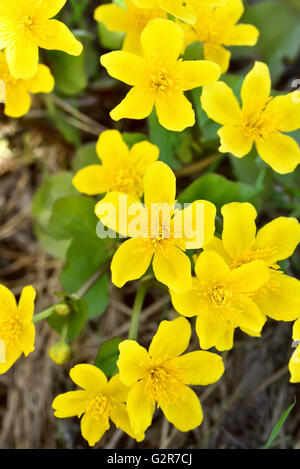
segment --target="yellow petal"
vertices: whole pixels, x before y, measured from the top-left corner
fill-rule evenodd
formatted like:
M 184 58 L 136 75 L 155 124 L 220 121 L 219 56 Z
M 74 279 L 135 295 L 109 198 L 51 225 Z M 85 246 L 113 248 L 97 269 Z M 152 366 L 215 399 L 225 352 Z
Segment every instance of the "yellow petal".
M 228 278 L 230 270 L 228 266 L 221 256 L 215 252 L 206 250 L 200 254 L 196 263 L 195 268 L 195 272 L 199 280 L 205 279 L 206 282 L 213 284 L 226 281 Z
M 130 388 L 123 383 L 120 378 L 120 374 L 118 373 L 111 378 L 108 383 L 107 389 L 107 393 L 113 398 L 117 401 L 122 402 L 126 402 L 128 394 Z
M 222 2 L 223 4 L 222 6 L 221 2 L 216 2 L 211 1 L 210 3 L 218 3 L 218 5 L 211 5 L 214 6 L 219 6 L 214 12 L 215 17 L 222 20 L 227 22 L 232 25 L 238 22 L 242 16 L 244 12 L 244 6 L 242 0 L 227 0 Z M 205 1 L 201 3 L 206 3 Z
M 216 349 L 222 352 L 227 350 L 231 350 L 233 348 L 234 334 L 235 329 L 233 325 L 229 324 L 224 333 L 216 342 L 216 346 L 215 344 Z
M 153 260 L 153 268 L 156 278 L 171 289 L 178 292 L 183 292 L 188 290 L 192 287 L 191 265 L 190 260 L 187 255 L 183 252 L 170 241 L 165 241 L 159 245 L 155 252 Z
M 184 43 L 184 34 L 179 25 L 171 21 L 159 18 L 151 20 L 141 34 L 141 44 L 145 57 L 149 63 L 159 64 L 163 68 L 167 67 L 174 64 L 182 51 Z
M 156 0 L 132 0 L 135 5 L 140 8 L 154 8 L 156 5 Z
M 243 104 L 243 111 L 248 112 L 257 112 L 262 110 L 268 100 L 271 90 L 271 79 L 269 70 L 267 65 L 261 62 L 255 62 L 255 64 L 251 71 L 247 74 L 243 83 L 241 91 L 241 96 Z
M 47 19 L 51 18 L 57 15 L 64 6 L 65 5 L 67 0 L 44 0 L 41 2 L 34 2 L 34 5 L 38 13 L 42 18 Z
M 157 95 L 155 103 L 156 110 L 159 123 L 168 130 L 180 132 L 189 127 L 193 126 L 195 123 L 195 114 L 192 105 L 188 99 L 184 96 L 183 92 L 170 89 L 168 93 L 161 93 Z
M 228 33 L 225 37 L 224 45 L 229 46 L 254 46 L 257 42 L 259 35 L 259 31 L 255 26 L 248 24 L 240 24 L 233 27 Z
M 100 420 L 95 418 L 91 413 L 87 413 L 82 416 L 81 422 L 81 431 L 82 435 L 88 442 L 89 446 L 93 446 L 101 439 L 104 434 L 110 427 L 109 421 L 106 417 Z
M 12 343 L 10 344 L 6 344 L 5 353 L 5 363 L 0 363 L 0 375 L 6 373 L 18 359 L 21 355 L 22 352 L 20 348 L 19 344 Z M 1 338 L 1 330 L 0 332 L 0 340 Z
M 300 340 L 300 318 L 295 321 L 295 322 L 293 326 L 293 340 Z
M 163 321 L 160 323 L 157 331 L 153 338 L 149 348 L 149 353 L 152 358 L 157 359 L 168 357 L 176 357 L 182 354 L 188 347 L 191 335 L 191 327 L 189 322 L 183 316 L 171 321 Z
M 258 306 L 249 298 L 245 296 L 239 298 L 235 298 L 231 305 L 230 312 L 230 316 L 234 324 L 244 330 L 247 329 L 256 332 L 259 336 L 262 328 L 266 321 L 266 318 L 260 310 Z
M 266 260 L 271 263 L 285 259 L 286 259 L 292 255 L 297 246 L 300 241 L 300 225 L 297 219 L 295 218 L 278 217 L 267 224 L 258 232 L 254 248 L 270 251 L 270 254 Z
M 49 93 L 53 90 L 55 82 L 54 83 L 54 78 L 50 71 L 49 67 L 46 66 L 42 64 L 39 64 L 38 67 L 37 74 L 27 82 L 28 90 L 32 93 Z
M 193 351 L 195 352 L 188 353 L 178 358 L 177 364 L 184 373 L 185 377 L 187 383 L 193 385 L 208 385 L 218 381 L 224 372 L 224 367 L 222 357 L 214 353 L 207 352 L 203 351 Z
M 5 50 L 6 58 L 10 73 L 15 78 L 20 78 L 25 80 L 30 78 L 36 75 L 38 67 L 38 47 L 34 42 L 27 38 L 22 36 L 18 36 Z
M 256 147 L 259 155 L 272 169 L 280 174 L 286 174 L 292 172 L 300 162 L 300 149 L 296 141 L 290 136 L 282 134 L 280 132 L 276 132 L 265 138 L 261 141 L 256 141 Z
M 200 347 L 205 350 L 209 349 L 216 346 L 224 337 L 224 334 L 226 334 L 228 329 L 232 329 L 232 324 L 227 320 L 226 320 L 222 314 L 219 314 L 214 311 L 214 315 L 209 309 L 202 309 L 196 320 L 196 331 L 199 341 Z M 229 347 L 224 349 L 227 350 L 232 347 Z
M 122 135 L 119 131 L 115 130 L 106 130 L 100 134 L 96 146 L 96 150 L 97 154 L 102 162 L 106 166 L 113 166 L 116 160 L 120 159 L 125 160 L 129 157 L 129 152 L 128 147 L 123 139 Z
M 219 65 L 220 69 L 221 67 L 221 72 L 224 73 L 228 70 L 230 62 L 231 53 L 222 46 L 214 44 L 208 43 L 204 43 L 204 55 L 205 59 L 214 62 Z
M 75 56 L 79 56 L 82 52 L 83 48 L 82 44 L 78 41 L 68 27 L 63 23 L 56 20 L 52 19 L 46 21 L 42 26 L 43 32 L 39 35 L 38 40 L 38 45 L 43 48 L 47 50 L 58 50 L 63 51 L 71 55 Z
M 25 84 L 19 84 L 13 85 L 9 84 L 6 86 L 5 109 L 5 114 L 10 117 L 17 118 L 21 117 L 26 114 L 29 110 L 31 106 L 31 99 L 29 94 L 24 85 Z
M 142 87 L 133 87 L 127 94 L 121 103 L 117 106 L 111 111 L 110 115 L 112 119 L 117 121 L 124 118 L 131 119 L 144 119 L 150 115 L 153 109 L 155 101 L 155 93 L 150 90 L 146 89 Z
M 102 166 L 98 165 L 91 165 L 86 167 L 79 170 L 74 177 L 72 181 L 73 185 L 79 192 L 90 195 L 94 195 L 104 193 L 108 191 L 108 179 L 110 175 Z
M 19 338 L 20 343 L 19 344 L 23 352 L 26 357 L 32 352 L 34 351 L 35 347 L 34 348 L 35 340 L 35 328 L 33 323 L 29 323 L 23 327 L 22 333 L 20 339 Z
M 100 59 L 102 66 L 106 68 L 110 76 L 127 84 L 133 86 L 143 85 L 147 77 L 147 72 L 144 60 L 142 58 L 135 54 L 123 51 L 114 51 L 101 56 Z
M 57 396 L 54 400 L 52 404 L 53 409 L 55 410 L 54 415 L 58 418 L 67 418 L 75 416 L 79 416 L 86 411 L 89 394 L 85 391 L 80 390 L 78 391 L 73 391 L 61 394 Z
M 241 120 L 241 112 L 239 103 L 231 88 L 223 82 L 217 82 L 204 87 L 201 98 L 201 103 L 204 110 L 210 119 L 212 119 L 220 124 L 228 126 L 238 124 Z
M 203 298 L 199 296 L 199 289 L 198 291 L 199 282 L 196 278 L 192 278 L 192 288 L 184 293 L 178 293 L 171 290 L 170 292 L 173 305 L 176 311 L 180 314 L 187 317 L 192 317 L 196 315 L 201 311 L 201 307 L 203 302 Z
M 230 272 L 228 280 L 232 288 L 236 291 L 243 293 L 251 293 L 256 291 L 264 285 L 268 280 L 270 275 L 269 270 L 265 261 L 261 260 L 255 260 L 237 268 Z
M 223 216 L 223 230 L 222 239 L 225 250 L 233 258 L 242 253 L 251 246 L 255 239 L 256 233 L 256 226 L 255 221 L 257 214 L 254 206 L 249 203 L 240 203 L 235 202 L 224 205 L 222 208 L 221 212 Z
M 119 349 L 120 353 L 119 358 L 117 364 L 120 374 L 120 378 L 123 383 L 127 386 L 131 386 L 137 381 L 144 377 L 150 362 L 150 359 L 147 350 L 143 347 L 139 345 L 136 341 L 130 340 L 123 340 L 119 345 Z
M 183 432 L 191 430 L 197 427 L 201 424 L 203 419 L 203 415 L 201 405 L 196 393 L 186 386 L 185 386 L 181 396 L 178 400 L 173 403 L 166 404 L 161 402 L 161 407 L 164 414 L 167 420 L 171 423 L 179 430 Z
M 106 377 L 102 371 L 98 367 L 88 364 L 79 364 L 75 366 L 70 370 L 70 376 L 74 383 L 78 386 L 85 390 L 91 391 L 95 391 L 106 390 L 107 386 L 107 381 Z
M 300 281 L 292 277 L 287 276 L 280 272 L 272 271 L 270 276 L 270 280 L 265 284 L 262 290 L 256 293 L 253 297 L 253 299 L 263 313 L 275 320 L 280 321 L 291 321 L 296 319 L 299 317 L 300 307 Z
M 144 195 L 145 205 L 151 208 L 151 204 L 155 203 L 158 204 L 163 204 L 163 203 L 171 205 L 175 204 L 176 190 L 176 178 L 173 172 L 165 163 L 161 162 L 155 162 L 146 172 L 144 178 Z
M 237 126 L 225 126 L 218 130 L 218 134 L 220 138 L 221 144 L 218 150 L 222 153 L 231 153 L 236 157 L 240 158 L 246 155 L 251 151 L 253 144 L 253 139 L 245 134 L 242 128 Z
M 147 399 L 146 384 L 144 380 L 135 383 L 129 393 L 127 403 L 127 407 L 130 420 L 133 429 L 136 434 L 143 434 L 151 424 L 153 415 L 155 408 L 155 403 Z
M 114 256 L 111 264 L 112 280 L 113 284 L 120 288 L 129 281 L 141 278 L 146 272 L 151 262 L 154 251 L 153 245 L 148 241 L 141 238 L 133 238 L 126 241 L 119 247 Z
M 196 60 L 192 61 L 178 61 L 176 65 L 175 75 L 176 75 L 180 88 L 184 91 L 190 90 L 194 88 L 202 86 L 207 85 L 214 82 L 219 79 L 220 73 L 220 69 L 218 65 L 212 61 L 206 60 Z
M 118 6 L 114 4 L 109 4 L 107 5 L 102 5 L 96 8 L 94 12 L 94 18 L 96 21 L 104 23 L 107 28 L 111 31 L 126 31 L 130 27 L 128 11 L 123 8 Z
M 115 424 L 117 428 L 120 428 L 132 438 L 137 440 L 135 441 L 139 442 L 145 439 L 145 437 L 144 433 L 137 434 L 134 430 L 131 424 L 128 413 L 127 409 L 127 405 L 126 405 L 122 403 L 116 403 L 116 405 L 112 408 L 110 417 L 111 419 Z
M 11 314 L 16 312 L 17 308 L 17 304 L 15 298 L 15 297 L 11 291 L 3 285 L 0 284 L 0 320 L 5 318 Z
M 290 93 L 284 96 L 277 96 L 271 100 L 267 107 L 268 112 L 276 116 L 279 122 L 277 126 L 277 129 L 283 132 L 291 132 L 296 130 L 300 128 L 300 101 L 296 97 L 295 93 Z
M 212 241 L 205 246 L 204 249 L 210 251 L 214 251 L 218 253 L 229 266 L 231 264 L 231 260 L 230 257 L 226 251 L 223 244 L 222 240 L 216 237 L 214 237 Z
M 195 23 L 196 19 L 196 13 L 191 2 L 188 0 L 184 2 L 180 0 L 158 0 L 159 6 L 168 12 L 186 22 L 191 24 Z
M 300 381 L 300 345 L 298 345 L 291 358 L 289 364 L 289 369 L 291 376 L 290 382 L 295 383 L 299 383 Z
M 133 145 L 130 151 L 129 158 L 133 164 L 138 174 L 144 175 L 146 171 L 152 164 L 156 162 L 159 156 L 160 151 L 158 147 L 147 141 L 142 141 Z

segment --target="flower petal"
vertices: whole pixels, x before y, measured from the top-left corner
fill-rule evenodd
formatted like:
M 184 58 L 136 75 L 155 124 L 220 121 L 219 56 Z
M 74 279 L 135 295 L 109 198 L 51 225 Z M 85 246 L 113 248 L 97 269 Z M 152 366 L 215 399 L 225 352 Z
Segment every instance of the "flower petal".
M 257 213 L 254 206 L 249 203 L 242 203 L 235 202 L 224 205 L 222 208 L 221 212 L 223 216 L 223 230 L 222 239 L 224 247 L 227 253 L 233 258 L 241 254 L 252 245 L 255 239 L 256 233 L 256 227 L 255 220 L 257 216 Z
M 232 329 L 232 324 L 227 320 L 224 317 L 221 313 L 219 315 L 217 310 L 211 311 L 208 309 L 203 308 L 201 312 L 197 317 L 196 322 L 196 332 L 199 340 L 200 348 L 206 350 L 216 346 L 223 338 L 229 328 Z
M 164 68 L 174 64 L 182 51 L 184 44 L 184 34 L 179 25 L 171 21 L 159 18 L 157 18 L 150 21 L 141 34 L 141 44 L 145 57 L 149 63 L 154 63 Z
M 64 6 L 65 5 L 67 0 L 44 0 L 41 2 L 35 2 L 35 6 L 36 10 L 41 17 L 45 19 L 48 19 L 53 17 L 57 15 Z
M 291 132 L 296 130 L 300 128 L 300 102 L 297 98 L 295 92 L 288 94 L 284 96 L 278 96 L 272 99 L 267 107 L 268 112 L 277 117 L 279 123 L 277 127 L 279 131 L 286 132 Z
M 214 353 L 207 352 L 203 351 L 193 351 L 195 352 L 188 353 L 178 358 L 177 363 L 180 369 L 184 372 L 185 378 L 187 383 L 191 385 L 208 385 L 218 381 L 223 374 L 225 369 L 223 364 L 222 357 Z
M 17 305 L 15 297 L 11 291 L 3 285 L 0 284 L 0 320 L 5 318 L 13 313 L 17 312 Z
M 141 278 L 146 272 L 151 262 L 154 251 L 154 248 L 150 241 L 139 238 L 133 238 L 124 242 L 118 249 L 114 255 L 111 265 L 112 279 L 113 284 L 120 288 L 129 281 Z
M 230 315 L 232 320 L 234 324 L 244 330 L 248 329 L 260 335 L 262 327 L 263 327 L 266 321 L 266 318 L 260 310 L 258 306 L 249 298 L 242 296 L 244 297 L 237 298 L 232 302 L 232 306 L 230 310 Z
M 227 280 L 230 270 L 227 264 L 219 254 L 213 251 L 206 250 L 200 254 L 197 260 L 195 267 L 195 272 L 199 280 L 204 280 L 211 284 L 216 284 L 223 281 Z
M 235 269 L 230 272 L 228 281 L 234 290 L 238 292 L 245 293 L 251 293 L 256 291 L 264 285 L 268 280 L 270 275 L 269 270 L 265 261 L 261 260 L 254 260 Z
M 235 157 L 241 158 L 246 155 L 251 151 L 253 144 L 253 138 L 246 136 L 242 128 L 237 126 L 225 126 L 217 131 L 221 141 L 221 145 L 218 150 L 222 153 L 232 153 Z
M 121 51 L 114 51 L 108 53 L 101 56 L 100 59 L 102 66 L 106 68 L 110 76 L 127 84 L 133 86 L 140 85 L 144 84 L 147 77 L 147 72 L 144 60 L 139 56 L 135 54 L 129 52 Z
M 16 40 L 6 47 L 5 51 L 7 63 L 11 74 L 14 78 L 18 79 L 20 78 L 24 80 L 31 78 L 37 73 L 38 67 L 38 46 L 34 42 L 27 38 L 22 36 L 18 36 Z
M 178 293 L 171 290 L 170 292 L 173 305 L 176 311 L 180 314 L 187 317 L 191 317 L 195 316 L 200 313 L 202 306 L 203 302 L 203 298 L 199 296 L 199 282 L 197 278 L 192 278 L 192 288 L 184 293 Z
M 112 119 L 117 121 L 124 118 L 131 119 L 144 119 L 150 115 L 153 109 L 155 101 L 155 93 L 141 87 L 133 87 L 127 94 L 121 103 L 117 106 L 111 111 L 110 115 Z
M 132 427 L 129 417 L 127 409 L 127 405 L 126 405 L 122 403 L 118 403 L 112 408 L 110 417 L 111 419 L 115 424 L 117 428 L 121 428 L 124 432 L 128 434 L 131 438 L 136 439 L 137 442 L 143 441 L 145 437 L 144 433 L 137 434 Z
M 80 192 L 88 195 L 92 195 L 101 194 L 107 192 L 109 187 L 108 185 L 109 173 L 103 166 L 97 165 L 91 165 L 86 167 L 79 170 L 75 175 L 72 182 L 75 188 Z
M 227 32 L 229 33 L 225 36 L 224 45 L 229 46 L 254 46 L 257 42 L 259 35 L 259 31 L 255 26 L 248 24 L 240 24 L 236 25 Z
M 289 369 L 291 376 L 290 382 L 295 383 L 299 383 L 300 381 L 300 345 L 298 345 L 291 358 L 289 364 Z
M 104 373 L 97 367 L 93 365 L 87 364 L 78 364 L 73 367 L 70 371 L 70 376 L 74 383 L 78 386 L 85 390 L 91 391 L 106 390 L 107 386 L 107 379 Z
M 293 340 L 300 340 L 300 318 L 296 320 L 293 326 Z
M 211 61 L 207 60 L 195 60 L 191 61 L 178 61 L 176 65 L 176 69 L 175 74 L 177 78 L 180 88 L 184 91 L 190 90 L 194 88 L 209 84 L 216 81 L 220 76 L 220 70 L 219 66 L 215 63 Z
M 107 389 L 107 393 L 117 401 L 126 403 L 127 399 L 127 398 L 130 388 L 123 383 L 120 378 L 120 374 L 119 373 L 111 377 L 108 383 Z
M 267 224 L 262 228 L 258 232 L 254 248 L 269 251 L 271 252 L 266 260 L 270 263 L 286 259 L 292 255 L 300 241 L 300 224 L 296 218 L 278 217 Z
M 5 361 L 4 363 L 0 362 L 0 375 L 6 373 L 13 365 L 18 359 L 21 355 L 22 352 L 20 348 L 19 344 L 11 343 L 6 346 L 5 351 Z M 0 339 L 2 339 L 3 340 L 1 336 L 1 328 L 0 330 Z
M 181 396 L 178 400 L 173 403 L 166 404 L 162 402 L 160 406 L 167 420 L 175 426 L 179 431 L 185 432 L 193 429 L 197 427 L 201 424 L 203 419 L 203 415 L 201 405 L 199 400 L 196 394 L 189 387 L 185 386 Z
M 216 349 L 222 352 L 225 351 L 230 350 L 233 348 L 234 336 L 235 327 L 233 325 L 229 324 L 225 331 L 223 335 L 216 341 L 216 346 L 215 344 Z
M 133 163 L 137 173 L 141 174 L 145 174 L 146 170 L 154 163 L 156 162 L 159 157 L 160 150 L 159 147 L 153 144 L 148 141 L 142 141 L 133 145 L 130 151 L 129 158 L 132 163 Z
M 89 446 L 93 446 L 101 439 L 104 434 L 109 428 L 110 426 L 108 418 L 99 419 L 95 419 L 95 417 L 91 413 L 87 413 L 82 416 L 81 422 L 81 431 L 82 435 L 88 442 Z
M 126 9 L 114 4 L 109 4 L 105 5 L 101 5 L 96 8 L 94 12 L 94 19 L 98 22 L 104 23 L 107 29 L 111 31 L 122 31 L 120 32 L 126 31 L 130 28 L 129 15 Z
M 268 137 L 264 137 L 263 141 L 256 141 L 256 147 L 259 155 L 272 169 L 280 174 L 286 174 L 292 172 L 300 162 L 300 149 L 296 141 L 292 137 L 283 134 L 279 132 L 275 132 Z
M 189 321 L 181 316 L 171 321 L 163 321 L 160 323 L 156 333 L 153 338 L 149 348 L 149 354 L 152 358 L 157 359 L 168 357 L 177 357 L 183 353 L 188 347 L 191 335 L 191 327 Z
M 216 18 L 220 19 L 227 22 L 232 25 L 238 22 L 242 16 L 244 12 L 244 6 L 242 0 L 228 0 L 224 2 L 216 1 L 213 2 L 218 6 L 214 13 Z M 202 1 L 201 3 L 207 3 Z M 215 4 L 211 6 L 216 6 Z
M 51 73 L 50 69 L 46 65 L 40 64 L 38 66 L 37 74 L 27 82 L 28 90 L 32 93 L 50 93 L 53 89 L 55 84 L 53 75 Z
M 243 83 L 241 91 L 241 95 L 243 106 L 243 111 L 247 113 L 255 112 L 256 113 L 263 109 L 270 95 L 271 89 L 271 79 L 269 70 L 267 65 L 261 62 L 257 61 L 251 71 L 247 74 Z
M 17 118 L 24 116 L 29 110 L 31 106 L 31 99 L 30 95 L 26 89 L 23 84 L 17 84 L 14 86 L 10 84 L 6 85 L 5 107 L 5 114 L 10 117 Z
M 182 91 L 171 90 L 167 93 L 159 93 L 156 98 L 155 105 L 158 119 L 160 124 L 168 130 L 180 132 L 189 127 L 193 126 L 195 123 L 195 114 L 191 103 L 184 95 Z
M 119 370 L 120 376 L 121 381 L 127 386 L 132 386 L 136 382 L 144 377 L 150 362 L 150 359 L 147 350 L 143 347 L 139 345 L 136 341 L 130 340 L 123 340 L 119 345 L 119 349 L 120 353 L 119 358 L 117 364 Z
M 232 90 L 228 85 L 220 81 L 215 83 L 208 85 L 203 88 L 201 99 L 201 103 L 204 110 L 208 116 L 210 118 L 222 125 L 233 125 L 238 124 L 241 120 L 241 111 L 239 103 Z
M 183 252 L 170 241 L 166 241 L 159 244 L 159 245 L 155 252 L 153 260 L 153 268 L 156 278 L 171 289 L 178 292 L 183 292 L 188 290 L 192 287 L 191 265 L 190 260 L 187 255 Z
M 205 59 L 214 62 L 219 65 L 220 69 L 221 67 L 221 72 L 224 73 L 228 70 L 230 62 L 231 53 L 226 49 L 222 46 L 214 44 L 208 43 L 204 43 L 204 55 Z
M 122 135 L 119 131 L 115 130 L 106 130 L 100 134 L 96 146 L 96 150 L 97 154 L 104 165 L 110 166 L 118 159 L 126 160 L 129 155 L 129 150 L 127 145 L 123 139 Z
M 134 384 L 128 395 L 127 406 L 129 416 L 132 428 L 136 434 L 143 434 L 151 424 L 153 415 L 155 408 L 155 403 L 147 399 L 146 384 L 144 380 L 142 380 Z
M 20 344 L 19 344 L 25 356 L 27 357 L 30 353 L 34 351 L 35 347 L 35 328 L 33 323 L 29 323 L 23 327 L 22 333 L 20 339 Z
M 149 167 L 145 174 L 144 179 L 144 195 L 145 205 L 151 209 L 151 204 L 155 203 L 158 204 L 165 204 L 172 205 L 175 203 L 176 191 L 176 178 L 173 172 L 169 166 L 162 162 L 156 162 Z
M 68 27 L 63 23 L 53 19 L 45 21 L 42 27 L 43 31 L 38 38 L 38 46 L 47 50 L 58 50 L 63 51 L 71 55 L 75 56 L 79 56 L 82 52 L 83 48 L 82 44 L 78 41 Z
M 75 416 L 81 416 L 85 412 L 87 407 L 88 397 L 89 397 L 87 392 L 82 390 L 77 391 L 72 391 L 61 394 L 57 396 L 54 400 L 52 404 L 53 409 L 55 410 L 54 415 L 58 418 L 67 418 Z

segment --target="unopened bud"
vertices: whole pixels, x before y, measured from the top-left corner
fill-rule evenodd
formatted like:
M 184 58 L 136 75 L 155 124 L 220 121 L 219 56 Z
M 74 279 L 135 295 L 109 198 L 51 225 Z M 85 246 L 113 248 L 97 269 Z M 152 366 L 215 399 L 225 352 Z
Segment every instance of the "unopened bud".
M 51 347 L 49 351 L 49 356 L 56 364 L 61 365 L 69 361 L 72 351 L 70 346 L 66 343 L 58 342 Z
M 61 316 L 65 317 L 69 315 L 70 311 L 70 307 L 66 304 L 59 304 L 54 307 L 54 312 L 60 316 Z

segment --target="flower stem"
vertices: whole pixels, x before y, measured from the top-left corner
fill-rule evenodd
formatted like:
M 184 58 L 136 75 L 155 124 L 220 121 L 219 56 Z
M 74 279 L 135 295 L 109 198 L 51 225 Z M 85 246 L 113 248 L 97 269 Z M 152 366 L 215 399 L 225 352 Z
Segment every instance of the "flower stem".
M 130 327 L 128 337 L 128 339 L 135 340 L 137 339 L 138 333 L 140 316 L 148 286 L 146 282 L 140 282 L 136 295 L 133 306 Z
M 36 323 L 51 316 L 54 312 L 54 306 L 51 306 L 45 310 L 33 316 L 32 321 L 34 323 Z

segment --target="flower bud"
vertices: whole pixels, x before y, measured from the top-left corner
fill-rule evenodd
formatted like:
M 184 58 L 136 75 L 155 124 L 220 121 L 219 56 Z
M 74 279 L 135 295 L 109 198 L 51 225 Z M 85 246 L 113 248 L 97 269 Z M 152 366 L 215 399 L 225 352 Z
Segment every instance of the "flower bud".
M 66 343 L 58 342 L 51 347 L 49 351 L 49 356 L 56 364 L 61 365 L 65 363 L 70 359 L 72 351 L 70 346 Z
M 69 315 L 70 311 L 70 307 L 66 304 L 59 304 L 54 307 L 54 312 L 60 316 L 65 317 Z

